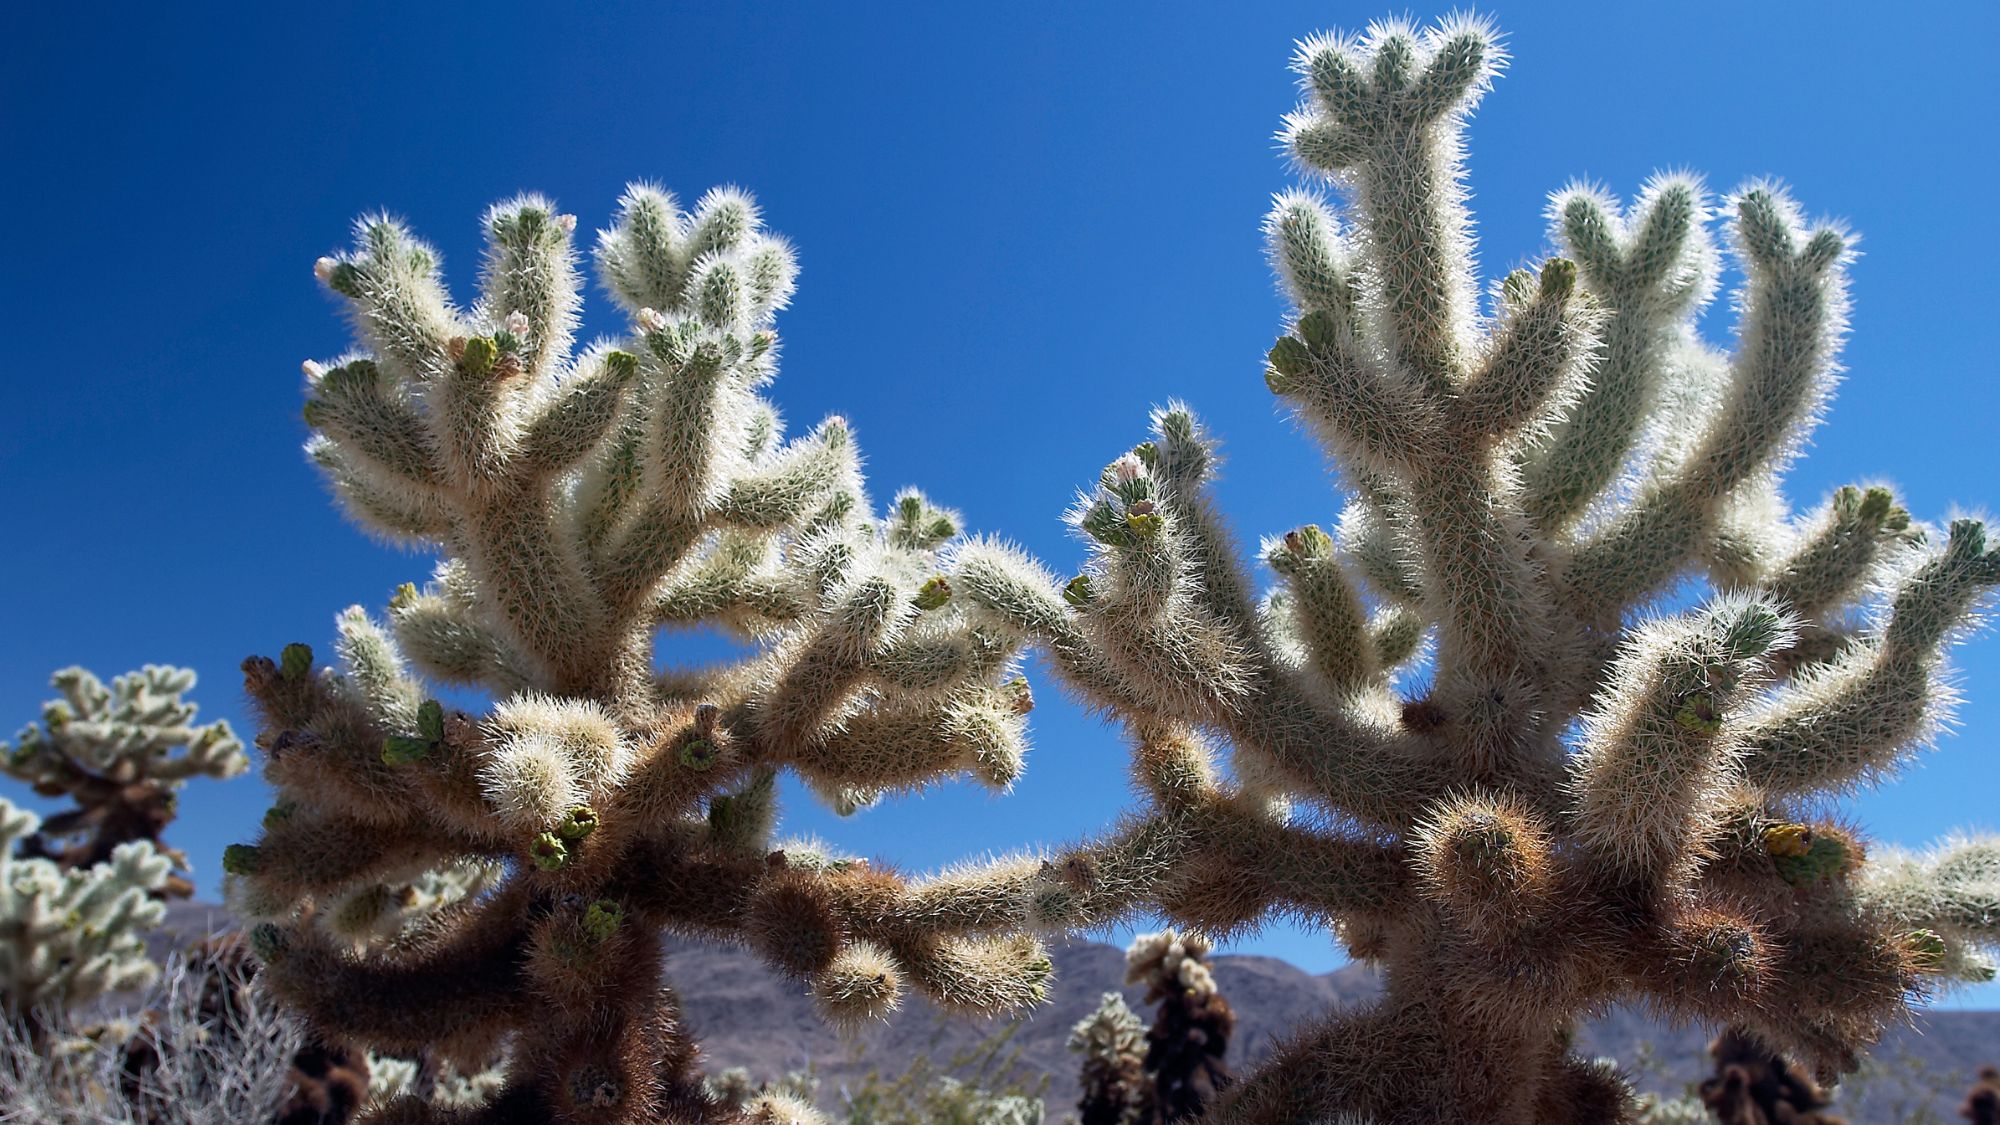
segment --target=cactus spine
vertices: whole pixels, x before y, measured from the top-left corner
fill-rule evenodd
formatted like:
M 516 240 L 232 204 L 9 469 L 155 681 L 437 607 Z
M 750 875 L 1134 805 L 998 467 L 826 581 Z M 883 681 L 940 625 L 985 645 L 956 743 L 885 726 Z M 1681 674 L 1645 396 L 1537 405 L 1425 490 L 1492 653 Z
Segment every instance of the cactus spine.
M 1933 734 L 1950 706 L 1940 656 L 2000 580 L 2000 557 L 1976 519 L 1922 527 L 1882 488 L 1842 488 L 1817 510 L 1794 517 L 1776 485 L 1830 394 L 1846 318 L 1850 237 L 1807 220 L 1782 188 L 1759 181 L 1718 202 L 1691 176 L 1658 176 L 1629 207 L 1580 186 L 1556 194 L 1549 213 L 1564 256 L 1504 277 L 1481 313 L 1462 158 L 1465 119 L 1504 61 L 1486 24 L 1460 17 L 1423 30 L 1396 21 L 1301 43 L 1296 63 L 1306 98 L 1280 135 L 1302 168 L 1341 190 L 1344 215 L 1312 190 L 1279 195 L 1265 231 L 1295 317 L 1270 352 L 1264 379 L 1328 449 L 1349 495 L 1335 532 L 1308 525 L 1262 544 L 1278 585 L 1261 598 L 1206 490 L 1216 457 L 1196 417 L 1177 403 L 1156 413 L 1151 437 L 1111 463 L 1070 519 L 1093 546 L 1087 573 L 1061 585 L 1018 554 L 990 544 L 962 553 L 955 587 L 992 622 L 1034 632 L 1081 695 L 1126 722 L 1149 812 L 1109 837 L 1050 860 L 1021 898 L 1029 921 L 1054 928 L 1092 924 L 1149 901 L 1185 927 L 1227 935 L 1277 913 L 1321 920 L 1388 974 L 1382 1002 L 1301 1030 L 1267 1065 L 1226 1092 L 1209 1119 L 1233 1125 L 1355 1115 L 1382 1122 L 1598 1122 L 1630 1119 L 1631 1094 L 1613 1070 L 1566 1053 L 1569 1022 L 1609 1001 L 1638 998 L 1678 1017 L 1736 1024 L 1826 1073 L 1845 1069 L 1915 995 L 1948 977 L 1987 975 L 1996 900 L 1984 841 L 1883 884 L 1853 830 L 1815 816 L 1816 801 L 1894 771 Z M 1716 222 L 1744 276 L 1733 352 L 1703 343 L 1693 321 L 1717 288 Z M 1660 596 L 1690 576 L 1713 589 L 1703 607 L 1670 614 Z M 1399 695 L 1395 673 L 1428 653 L 1423 689 Z M 1217 739 L 1234 749 L 1231 776 L 1213 763 Z
M 383 622 L 356 608 L 340 617 L 337 668 L 318 668 L 305 645 L 245 664 L 249 692 L 263 712 L 266 774 L 281 794 L 258 842 L 230 852 L 234 902 L 268 919 L 252 937 L 272 987 L 323 1031 L 386 1052 L 477 1066 L 506 1044 L 509 1080 L 484 1107 L 451 1113 L 406 1097 L 383 1110 L 382 1121 L 640 1122 L 730 1119 L 692 1074 L 693 1045 L 660 978 L 663 929 L 744 942 L 812 992 L 832 1021 L 875 1019 L 913 988 L 952 1008 L 1004 1011 L 1042 998 L 1052 965 L 1036 940 L 1006 933 L 994 889 L 1018 886 L 1023 862 L 914 882 L 863 863 L 769 844 L 776 771 L 790 768 L 844 808 L 961 772 L 1003 790 L 1021 770 L 1027 687 L 1012 672 L 1021 632 L 974 616 L 955 595 L 958 516 L 908 489 L 880 515 L 868 503 L 849 426 L 838 417 L 789 442 L 762 388 L 775 372 L 774 316 L 792 294 L 795 257 L 742 192 L 717 189 L 686 210 L 663 190 L 635 185 L 595 250 L 600 280 L 631 319 L 624 339 L 573 348 L 580 282 L 570 217 L 529 196 L 490 210 L 481 298 L 467 309 L 451 303 L 434 252 L 389 218 L 363 219 L 353 252 L 320 260 L 315 271 L 347 307 L 365 349 L 307 369 L 309 452 L 362 525 L 393 539 L 436 546 L 444 556 L 430 585 L 399 590 Z M 500 866 L 497 887 L 447 903 L 402 941 L 368 941 L 369 926 L 325 925 L 355 894 L 467 862 Z M 654 642 L 661 625 L 716 623 L 752 643 L 751 656 L 709 670 L 656 672 Z M 482 716 L 443 707 L 418 677 L 486 689 L 498 702 Z

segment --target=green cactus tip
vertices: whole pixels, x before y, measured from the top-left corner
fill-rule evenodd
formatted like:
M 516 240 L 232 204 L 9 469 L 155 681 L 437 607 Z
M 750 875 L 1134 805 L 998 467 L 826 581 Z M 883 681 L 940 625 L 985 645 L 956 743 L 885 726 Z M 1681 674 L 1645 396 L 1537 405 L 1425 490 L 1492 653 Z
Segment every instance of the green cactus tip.
M 598 814 L 590 806 L 576 806 L 569 810 L 564 820 L 558 826 L 555 833 L 564 840 L 572 842 L 582 840 L 593 832 L 599 825 Z
M 240 844 L 231 844 L 224 849 L 222 860 L 223 871 L 228 874 L 242 876 L 255 875 L 261 863 L 261 850 L 254 845 Z
M 569 850 L 563 839 L 554 832 L 544 832 L 537 835 L 530 844 L 530 857 L 537 867 L 544 871 L 557 871 L 567 866 L 571 858 Z
M 588 905 L 581 924 L 586 933 L 595 940 L 601 942 L 609 939 L 618 930 L 623 918 L 623 910 L 617 903 L 610 900 L 600 900 Z
M 286 645 L 281 652 L 279 667 L 281 677 L 287 681 L 301 681 L 310 673 L 313 662 L 313 652 L 309 645 L 301 643 L 292 643 Z

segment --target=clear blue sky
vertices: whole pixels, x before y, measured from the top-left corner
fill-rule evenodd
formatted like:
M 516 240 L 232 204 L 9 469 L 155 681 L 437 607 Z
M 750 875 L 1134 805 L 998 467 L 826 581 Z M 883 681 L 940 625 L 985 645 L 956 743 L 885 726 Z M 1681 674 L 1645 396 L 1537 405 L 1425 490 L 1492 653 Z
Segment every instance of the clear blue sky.
M 16 12 L 0 45 L 0 247 L 0 521 L 12 543 L 0 556 L 0 725 L 30 720 L 53 667 L 80 662 L 107 675 L 151 660 L 195 666 L 208 712 L 242 722 L 238 661 L 300 639 L 326 650 L 335 612 L 429 573 L 429 561 L 378 547 L 340 520 L 301 454 L 299 361 L 341 352 L 347 335 L 309 269 L 362 210 L 390 208 L 442 248 L 454 284 L 471 284 L 481 208 L 525 188 L 550 193 L 588 229 L 603 224 L 627 179 L 653 178 L 688 198 L 723 181 L 749 186 L 803 255 L 776 397 L 796 428 L 836 410 L 854 420 L 877 497 L 914 482 L 1068 572 L 1083 558 L 1058 521 L 1075 488 L 1142 435 L 1148 407 L 1173 396 L 1190 402 L 1228 443 L 1222 501 L 1244 538 L 1333 517 L 1337 505 L 1319 452 L 1276 411 L 1259 373 L 1280 314 L 1256 231 L 1270 194 L 1291 181 L 1270 135 L 1295 98 L 1287 63 L 1295 37 L 1383 14 L 1374 4 L 957 5 L 708 4 L 563 6 L 488 4 L 31 5 Z M 1923 519 L 2000 498 L 1991 437 L 2000 402 L 1991 337 L 2000 283 L 1990 69 L 2000 12 L 1991 2 L 1905 7 L 1889 21 L 1870 4 L 1492 4 L 1515 57 L 1469 135 L 1484 262 L 1493 273 L 1545 254 L 1544 196 L 1581 175 L 1628 195 L 1656 168 L 1691 167 L 1724 190 L 1753 175 L 1782 175 L 1813 212 L 1843 217 L 1862 233 L 1849 379 L 1790 490 L 1803 503 L 1851 480 L 1889 478 Z M 1094 831 L 1131 801 L 1122 742 L 1044 688 L 1028 775 L 1008 799 L 956 785 L 842 822 L 795 800 L 789 826 L 913 868 Z M 1961 649 L 1963 733 L 1855 809 L 1877 836 L 1914 845 L 1960 825 L 2000 829 L 2000 637 Z M 212 893 L 222 844 L 249 836 L 267 795 L 248 779 L 189 788 L 174 835 Z M 1323 970 L 1339 960 L 1323 935 L 1276 928 L 1243 946 Z M 587 330 L 617 328 L 594 293 Z

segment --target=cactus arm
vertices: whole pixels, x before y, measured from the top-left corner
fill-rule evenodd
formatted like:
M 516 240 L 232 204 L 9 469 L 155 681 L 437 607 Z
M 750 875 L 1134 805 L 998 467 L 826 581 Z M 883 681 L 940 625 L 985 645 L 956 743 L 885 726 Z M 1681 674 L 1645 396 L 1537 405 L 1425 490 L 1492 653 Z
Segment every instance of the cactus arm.
M 1948 716 L 1953 697 L 1937 679 L 1944 644 L 1966 623 L 1984 595 L 2000 578 L 2000 554 L 1986 547 L 1984 525 L 1971 519 L 1953 523 L 1946 543 L 1903 580 L 1892 599 L 1887 622 L 1861 644 L 1795 680 L 1745 725 L 1742 769 L 1751 782 L 1780 794 L 1844 788 L 1894 768 Z
M 1621 214 L 1616 201 L 1585 187 L 1572 187 L 1554 196 L 1549 209 L 1556 239 L 1578 265 L 1582 287 L 1606 308 L 1601 357 L 1582 396 L 1523 467 L 1523 505 L 1531 520 L 1548 534 L 1566 531 L 1610 487 L 1657 404 L 1661 382 L 1671 371 L 1679 340 L 1712 294 L 1717 263 L 1704 226 L 1709 205 L 1699 182 L 1685 176 L 1661 176 L 1649 182 L 1629 214 Z
M 1740 737 L 1727 721 L 1761 671 L 1761 656 L 1791 640 L 1788 623 L 1766 602 L 1724 602 L 1713 605 L 1692 619 L 1662 623 L 1637 635 L 1612 671 L 1609 688 L 1600 694 L 1598 709 L 1587 718 L 1582 750 L 1571 775 L 1576 838 L 1625 879 L 1639 880 L 1669 879 L 1690 854 L 1689 842 L 1703 837 L 1720 789 L 1729 779 Z
M 1744 310 L 1728 388 L 1717 412 L 1685 459 L 1646 485 L 1627 510 L 1577 548 L 1564 573 L 1564 601 L 1582 620 L 1597 621 L 1657 588 L 1703 543 L 1714 527 L 1724 500 L 1760 473 L 1772 468 L 1813 422 L 1833 380 L 1835 347 L 1845 328 L 1847 238 L 1832 227 L 1807 228 L 1791 200 L 1773 188 L 1757 185 L 1736 199 L 1732 239 L 1749 278 L 1742 299 Z

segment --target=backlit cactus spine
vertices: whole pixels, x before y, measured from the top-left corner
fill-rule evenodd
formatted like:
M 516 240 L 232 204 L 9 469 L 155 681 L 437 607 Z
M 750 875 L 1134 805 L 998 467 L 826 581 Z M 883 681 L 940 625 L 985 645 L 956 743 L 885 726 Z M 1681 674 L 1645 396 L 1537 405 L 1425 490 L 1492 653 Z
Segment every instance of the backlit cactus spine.
M 1919 527 L 1883 488 L 1843 488 L 1816 511 L 1794 518 L 1775 484 L 1830 394 L 1846 314 L 1849 237 L 1806 220 L 1781 188 L 1756 182 L 1716 205 L 1692 177 L 1659 176 L 1628 209 L 1590 188 L 1558 192 L 1550 213 L 1564 256 L 1505 277 L 1481 312 L 1461 156 L 1465 118 L 1503 61 L 1485 24 L 1458 18 L 1421 32 L 1400 22 L 1302 43 L 1296 61 L 1307 99 L 1281 133 L 1299 164 L 1343 193 L 1345 217 L 1312 191 L 1279 195 L 1265 233 L 1296 317 L 1270 352 L 1264 380 L 1308 425 L 1338 466 L 1349 499 L 1334 533 L 1306 525 L 1262 545 L 1277 586 L 1261 597 L 1206 489 L 1216 459 L 1199 423 L 1178 404 L 1157 413 L 1151 438 L 1112 462 L 1071 518 L 1094 546 L 1088 571 L 1063 585 L 998 545 L 962 553 L 955 587 L 992 621 L 1035 633 L 1079 692 L 1127 723 L 1150 813 L 1108 838 L 1052 860 L 1021 888 L 1028 919 L 1052 927 L 1092 924 L 1148 900 L 1186 927 L 1226 935 L 1276 914 L 1321 919 L 1388 974 L 1381 1002 L 1300 1030 L 1267 1066 L 1233 1086 L 1208 1116 L 1216 1122 L 1289 1122 L 1351 1113 L 1377 1122 L 1599 1122 L 1629 1119 L 1632 1099 L 1615 1072 L 1565 1051 L 1571 1022 L 1611 1000 L 1642 999 L 1680 1017 L 1738 1024 L 1828 1073 L 1841 1069 L 1940 974 L 1973 968 L 1993 936 L 1991 883 L 1915 876 L 1927 889 L 1966 888 L 1967 899 L 1872 884 L 1855 834 L 1811 817 L 1819 799 L 1892 772 L 1934 733 L 1951 699 L 1937 676 L 1942 652 L 2000 579 L 2000 559 L 1977 520 Z M 1716 217 L 1744 277 L 1734 351 L 1713 349 L 1694 330 L 1719 273 L 1710 231 Z M 1714 594 L 1702 608 L 1671 615 L 1658 599 L 1687 577 L 1706 578 Z M 1419 691 L 1399 693 L 1396 673 L 1428 653 Z M 1218 739 L 1234 750 L 1230 777 L 1211 761 Z M 1857 601 L 1877 605 L 1864 626 L 1847 615 Z
M 1010 919 L 988 888 L 1018 886 L 1023 862 L 915 883 L 862 863 L 769 844 L 776 771 L 790 768 L 844 807 L 961 772 L 1002 790 L 1020 773 L 1029 695 L 1014 671 L 1019 631 L 971 615 L 955 596 L 957 516 L 906 490 L 879 516 L 869 505 L 848 425 L 836 417 L 789 443 L 762 388 L 778 354 L 772 319 L 793 291 L 794 256 L 740 191 L 716 190 L 685 211 L 664 191 L 634 186 L 596 248 L 600 278 L 631 318 L 625 339 L 572 349 L 580 288 L 570 217 L 531 196 L 492 209 L 481 298 L 461 310 L 442 288 L 437 254 L 388 218 L 363 219 L 353 252 L 320 260 L 316 273 L 345 302 L 366 350 L 307 368 L 309 448 L 349 510 L 371 531 L 442 551 L 434 581 L 398 592 L 383 623 L 356 608 L 340 617 L 337 668 L 319 669 L 305 645 L 245 663 L 249 693 L 263 711 L 266 774 L 280 795 L 258 841 L 228 853 L 235 903 L 269 919 L 252 935 L 272 987 L 323 1031 L 382 1051 L 477 1067 L 508 1043 L 507 1084 L 482 1108 L 451 1112 L 405 1098 L 383 1110 L 382 1121 L 638 1123 L 729 1119 L 692 1074 L 693 1045 L 661 980 L 662 929 L 744 942 L 803 984 L 836 1022 L 881 1016 L 911 987 L 948 1006 L 991 1012 L 1039 1001 L 1052 967 L 1036 940 L 994 932 Z M 353 925 L 321 925 L 328 910 L 464 861 L 504 866 L 497 887 L 442 904 L 403 938 L 373 941 L 365 901 Z M 718 623 L 752 643 L 752 655 L 715 668 L 656 672 L 653 640 L 662 625 Z M 438 681 L 487 689 L 499 702 L 479 717 L 442 707 L 410 667 Z

